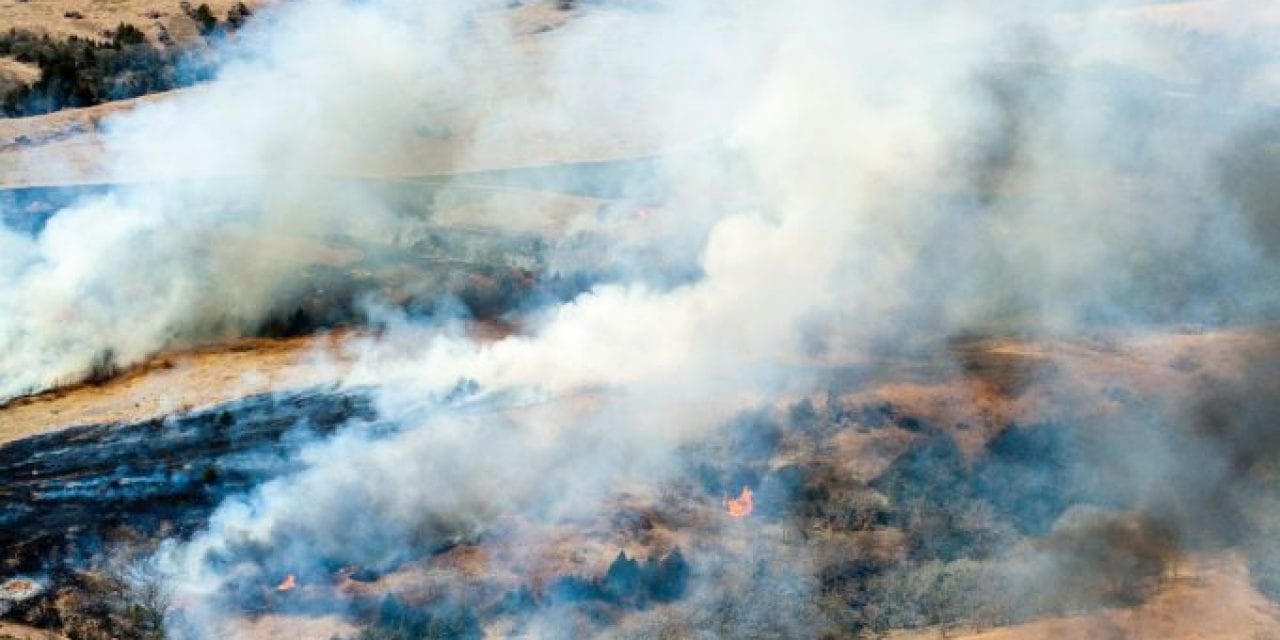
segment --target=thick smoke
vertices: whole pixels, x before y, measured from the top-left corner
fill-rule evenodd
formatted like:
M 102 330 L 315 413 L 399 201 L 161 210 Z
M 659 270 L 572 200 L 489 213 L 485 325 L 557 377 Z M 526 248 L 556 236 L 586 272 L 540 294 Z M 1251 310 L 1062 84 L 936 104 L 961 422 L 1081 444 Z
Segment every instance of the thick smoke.
M 376 386 L 385 428 L 348 431 L 303 450 L 305 469 L 222 505 L 201 534 L 166 548 L 162 562 L 185 607 L 176 631 L 216 636 L 235 584 L 348 564 L 387 568 L 425 551 L 481 535 L 508 514 L 550 521 L 594 512 L 615 490 L 675 474 L 675 452 L 748 407 L 821 387 L 815 360 L 864 349 L 906 348 L 972 331 L 1059 333 L 1152 323 L 1227 324 L 1275 317 L 1275 248 L 1249 230 L 1275 226 L 1259 182 L 1240 134 L 1274 117 L 1271 108 L 1240 96 L 1273 55 L 1185 59 L 1180 38 L 1136 13 L 1074 8 L 1027 10 L 866 2 L 653 4 L 641 8 L 589 5 L 549 32 L 530 34 L 489 7 L 381 0 L 356 4 L 329 2 L 280 8 L 237 44 L 217 81 L 118 120 L 108 138 L 114 175 L 154 180 L 62 210 L 35 238 L 6 235 L 0 335 L 8 355 L 0 372 L 0 397 L 83 377 L 101 360 L 130 364 L 165 346 L 254 331 L 296 297 L 337 236 L 379 246 L 407 232 L 384 193 L 339 179 L 405 175 L 659 151 L 664 189 L 648 218 L 615 229 L 606 248 L 649 232 L 697 276 L 633 264 L 568 302 L 533 310 L 517 335 L 481 343 L 452 328 L 394 316 L 380 335 L 351 342 L 359 361 L 349 383 Z M 1126 530 L 1101 514 L 1075 514 L 1061 522 L 1053 541 L 1071 551 L 1096 530 Z M 796 594 L 812 588 L 804 576 L 779 580 Z
M 671 155 L 669 196 L 658 216 L 672 246 L 699 247 L 716 219 L 728 213 L 774 220 L 788 209 L 812 209 L 830 229 L 816 239 L 793 236 L 784 242 L 840 245 L 844 287 L 825 291 L 878 318 L 868 333 L 899 325 L 944 332 L 957 327 L 1073 327 L 1101 321 L 1211 321 L 1261 315 L 1275 306 L 1274 292 L 1254 284 L 1274 275 L 1273 252 L 1243 240 L 1255 228 L 1266 242 L 1273 215 L 1258 192 L 1263 162 L 1232 168 L 1253 141 L 1243 132 L 1269 126 L 1267 109 L 1240 96 L 1266 74 L 1273 50 L 1250 36 L 1176 37 L 1127 13 L 1034 11 L 1012 17 L 977 8 L 813 6 L 786 12 L 754 3 L 726 8 L 715 3 L 650 11 L 594 9 L 548 33 L 529 35 L 491 8 L 445 3 L 428 9 L 387 3 L 354 6 L 328 2 L 270 13 L 232 47 L 217 81 L 111 121 L 101 176 L 144 183 L 68 207 L 31 238 L 5 231 L 2 397 L 39 390 L 132 364 L 161 348 L 258 331 L 317 291 L 343 286 L 316 280 L 315 268 L 333 261 L 332 236 L 353 238 L 366 254 L 406 236 L 384 193 L 339 179 L 417 175 L 710 145 L 727 151 Z M 765 124 L 741 133 L 744 113 L 773 118 L 770 108 L 804 120 L 801 132 Z
M 376 246 L 393 238 L 397 226 L 384 202 L 350 180 L 401 160 L 408 133 L 433 123 L 434 95 L 455 80 L 449 43 L 458 42 L 462 18 L 451 8 L 375 7 L 323 2 L 268 15 L 238 43 L 215 81 L 110 121 L 101 175 L 114 181 L 137 184 L 77 203 L 57 213 L 38 235 L 27 237 L 5 230 L 1 298 L 0 340 L 6 356 L 0 371 L 0 399 L 81 379 L 98 368 L 131 365 L 162 348 L 258 331 L 272 315 L 292 311 L 303 296 L 319 288 L 308 282 L 308 269 L 340 258 L 331 237 L 344 236 Z

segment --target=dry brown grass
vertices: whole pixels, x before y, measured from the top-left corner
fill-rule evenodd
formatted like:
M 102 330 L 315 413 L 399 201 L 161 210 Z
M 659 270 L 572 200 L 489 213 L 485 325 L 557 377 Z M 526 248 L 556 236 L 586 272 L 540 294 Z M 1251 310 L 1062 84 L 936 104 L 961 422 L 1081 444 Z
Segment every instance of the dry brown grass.
M 1207 373 L 1228 378 L 1247 368 L 1244 358 L 1280 358 L 1280 338 L 1272 329 L 1244 329 L 1208 332 L 1147 334 L 1122 339 L 1117 346 L 1058 343 L 1033 344 L 1011 340 L 986 340 L 963 347 L 970 361 L 991 361 L 993 366 L 962 370 L 943 362 L 926 365 L 937 370 L 932 381 L 901 380 L 902 367 L 885 366 L 880 377 L 843 399 L 850 404 L 891 402 L 902 412 L 948 429 L 966 452 L 975 453 L 1007 423 L 1035 421 L 1062 400 L 1054 390 L 1068 387 L 1093 400 L 1096 411 L 1108 411 L 1107 388 L 1120 382 L 1145 394 L 1165 394 L 1187 386 L 1190 379 Z M 348 370 L 340 342 L 346 334 L 280 339 L 241 339 L 193 351 L 164 353 L 102 385 L 79 385 L 12 401 L 0 409 L 0 444 L 40 432 L 82 424 L 135 421 L 263 392 L 336 381 Z M 888 463 L 905 442 L 892 442 L 895 432 L 844 435 L 837 444 L 857 464 L 856 475 L 869 476 Z M 1009 358 L 1026 358 L 1025 370 L 1044 371 L 1046 361 L 1053 362 L 1053 385 L 1034 384 L 1024 393 L 1012 395 L 985 377 L 992 371 L 1007 374 L 1010 369 Z M 475 334 L 481 340 L 501 339 L 510 329 L 486 325 L 477 326 Z M 907 367 L 915 377 L 919 369 Z
M 21 438 L 80 425 L 136 422 L 267 392 L 288 390 L 337 382 L 351 369 L 352 357 L 344 345 L 358 334 L 350 330 L 332 333 L 279 339 L 263 338 L 243 338 L 192 350 L 163 352 L 109 380 L 98 384 L 79 384 L 13 400 L 0 407 L 0 446 Z M 500 323 L 478 323 L 470 333 L 478 341 L 496 340 L 508 335 L 512 328 Z
M 66 640 L 65 636 L 50 631 L 10 622 L 0 621 L 0 640 Z
M 268 614 L 252 618 L 239 618 L 229 623 L 221 630 L 226 638 L 251 638 L 255 640 L 282 640 L 344 638 L 354 637 L 358 633 L 358 629 L 338 615 L 310 616 L 275 614 Z
M 0 188 L 15 186 L 76 184 L 103 181 L 107 175 L 102 165 L 105 159 L 99 127 L 104 120 L 114 115 L 129 112 L 140 105 L 171 98 L 185 90 L 179 90 L 77 109 L 69 109 L 45 115 L 19 118 L 0 118 Z M 22 139 L 27 140 L 25 144 L 16 143 Z
M 1166 587 L 1145 603 L 1132 608 L 1104 610 L 1093 614 L 1045 618 L 1028 623 L 980 631 L 966 630 L 949 632 L 945 637 L 957 640 L 1037 640 L 1047 638 L 1062 640 L 1258 640 L 1280 637 L 1280 609 L 1251 586 L 1243 561 L 1230 553 L 1192 558 Z M 892 634 L 892 640 L 931 640 L 942 637 L 936 629 Z
M 29 627 L 25 625 L 19 625 L 13 622 L 0 622 L 0 640 L 67 640 L 67 636 L 44 630 L 44 628 Z
M 54 37 L 76 36 L 100 40 L 105 38 L 105 32 L 112 30 L 123 22 L 141 28 L 153 42 L 157 40 L 162 27 L 178 42 L 197 37 L 196 23 L 182 11 L 178 0 L 0 0 L 0 11 L 4 27 L 50 34 Z M 227 12 L 238 0 L 193 0 L 192 7 L 207 3 L 214 14 L 220 20 L 225 19 Z M 252 10 L 264 4 L 263 0 L 243 0 Z M 66 17 L 70 14 L 83 17 Z
M 891 403 L 902 413 L 947 430 L 966 454 L 977 455 L 1007 424 L 1054 420 L 1065 405 L 1104 419 L 1123 410 L 1123 405 L 1111 395 L 1118 387 L 1142 397 L 1172 400 L 1207 377 L 1226 380 L 1239 379 L 1254 364 L 1280 358 L 1280 329 L 1265 327 L 1199 331 L 1172 331 L 1102 336 L 1088 340 L 1027 342 L 1019 339 L 989 338 L 952 345 L 948 354 L 924 354 L 896 359 L 865 360 L 856 353 L 841 356 L 874 372 L 870 379 L 842 399 L 849 405 Z M 883 435 L 856 434 L 842 437 L 838 444 L 851 450 L 894 451 Z M 858 456 L 859 463 L 872 465 L 864 471 L 872 473 L 885 463 L 884 457 Z
M 140 104 L 168 98 L 179 92 L 171 92 L 102 104 L 85 108 L 64 110 L 45 115 L 19 118 L 0 118 L 0 145 L 20 135 L 24 135 L 37 142 L 65 132 L 72 128 L 78 128 L 88 132 L 95 131 L 103 120 L 109 116 L 131 110 Z M 92 137 L 92 133 L 88 133 L 81 137 L 87 138 Z M 32 72 L 39 73 L 33 66 Z
M 17 84 L 29 84 L 38 80 L 40 75 L 39 68 L 32 64 L 24 63 L 9 57 L 0 57 L 0 86 L 10 83 Z
M 80 385 L 15 400 L 0 409 L 0 444 L 43 432 L 84 424 L 139 421 L 196 407 L 224 402 L 254 394 L 332 382 L 346 370 L 346 366 L 333 348 L 336 338 L 328 335 L 277 340 L 244 339 L 192 352 L 163 354 L 113 380 L 101 385 Z

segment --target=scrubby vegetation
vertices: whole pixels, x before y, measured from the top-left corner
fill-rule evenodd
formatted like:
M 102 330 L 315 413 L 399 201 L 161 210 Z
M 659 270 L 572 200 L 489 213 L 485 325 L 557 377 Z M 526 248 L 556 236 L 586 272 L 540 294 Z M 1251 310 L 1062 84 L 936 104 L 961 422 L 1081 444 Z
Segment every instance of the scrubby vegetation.
M 399 560 L 371 568 L 325 558 L 287 594 L 277 589 L 278 573 L 236 584 L 226 595 L 241 613 L 340 611 L 362 630 L 353 640 L 480 637 L 482 628 L 549 637 L 689 637 L 700 631 L 722 637 L 872 638 L 902 628 L 982 628 L 1143 603 L 1167 586 L 1188 553 L 1233 548 L 1245 553 L 1255 585 L 1274 598 L 1277 588 L 1275 456 L 1260 454 L 1275 446 L 1271 403 L 1256 415 L 1239 415 L 1235 393 L 1261 395 L 1275 377 L 1271 367 L 1258 372 L 1259 388 L 1209 388 L 1190 424 L 1171 425 L 1158 404 L 1109 389 L 1103 392 L 1123 407 L 1098 424 L 1098 414 L 1066 408 L 1040 423 L 990 422 L 977 429 L 938 422 L 936 416 L 879 399 L 837 393 L 742 413 L 708 436 L 679 449 L 674 474 L 657 487 L 628 492 L 607 512 L 573 521 L 572 531 L 554 518 L 518 517 L 512 523 L 429 543 Z M 158 637 L 165 598 L 144 580 L 116 578 L 95 559 L 87 570 L 59 577 L 39 606 L 18 613 L 21 619 L 85 639 Z M 1195 467 L 1205 443 L 1250 442 L 1232 451 L 1230 463 L 1242 470 L 1226 485 L 1192 475 L 1161 478 L 1156 492 L 1130 492 L 1133 481 L 1099 482 L 1099 476 L 1135 472 L 1118 443 L 1151 441 L 1151 429 L 1192 445 L 1169 452 L 1178 469 Z M 195 491 L 212 491 L 236 481 L 237 470 L 225 459 L 192 466 L 181 474 Z M 224 438 L 248 416 L 222 409 L 203 418 Z M 745 487 L 754 490 L 754 509 L 746 516 L 729 514 L 726 501 Z M 344 402 L 313 419 L 339 425 L 355 411 Z M 1196 505 L 1188 511 L 1162 503 L 1164 484 L 1179 503 Z M 479 385 L 464 379 L 450 395 L 475 395 Z M 1216 495 L 1232 499 L 1214 507 Z
M 82 569 L 61 577 L 55 592 L 31 601 L 30 605 L 10 613 L 10 617 L 45 628 L 56 630 L 72 640 L 162 640 L 165 636 L 165 619 L 172 605 L 170 594 L 163 582 L 144 558 L 153 546 L 135 541 L 114 546 L 111 552 L 97 555 L 88 561 Z
M 679 599 L 685 593 L 690 572 L 690 567 L 679 549 L 675 549 L 662 559 L 651 557 L 643 563 L 621 551 L 603 576 L 593 577 L 565 576 L 559 579 L 548 588 L 546 598 L 555 602 L 572 602 L 594 600 L 638 608 L 642 608 L 654 603 L 670 602 Z
M 252 12 L 243 4 L 234 5 L 223 22 L 217 19 L 206 4 L 188 12 L 204 37 L 200 41 L 178 45 L 171 42 L 162 34 L 161 43 L 151 43 L 141 29 L 123 22 L 99 41 L 73 36 L 57 41 L 45 34 L 13 29 L 0 35 L 0 55 L 38 66 L 41 75 L 35 83 L 11 87 L 0 96 L 0 113 L 9 117 L 38 115 L 66 108 L 86 107 L 109 101 L 131 98 L 193 84 L 212 77 L 214 57 L 212 44 L 243 26 Z
M 958 625 L 985 627 L 1024 621 L 1035 617 L 1141 603 L 1163 583 L 1177 555 L 1176 533 L 1144 514 L 1128 511 L 1072 475 L 1081 469 L 1080 432 L 1058 424 L 1008 425 L 976 457 L 963 453 L 951 431 L 906 415 L 891 404 L 846 406 L 833 396 L 824 405 L 804 399 L 783 412 L 765 411 L 743 415 L 728 425 L 719 443 L 691 450 L 693 474 L 705 493 L 724 496 L 743 484 L 756 488 L 756 517 L 799 535 L 783 535 L 780 544 L 808 549 L 815 562 L 816 583 L 799 592 L 792 617 L 808 617 L 809 631 L 835 638 L 877 636 L 892 629 L 934 627 L 943 632 Z M 882 442 L 890 463 L 867 481 L 847 472 L 833 443 L 840 436 Z M 721 620 L 734 633 L 766 634 L 776 621 Z M 779 589 L 787 583 L 770 577 L 760 589 Z M 762 555 L 783 556 L 784 550 L 775 546 Z
M 478 619 L 469 609 L 463 607 L 423 609 L 411 606 L 394 597 L 388 597 L 383 599 L 370 625 L 352 640 L 466 640 L 477 639 L 483 636 Z

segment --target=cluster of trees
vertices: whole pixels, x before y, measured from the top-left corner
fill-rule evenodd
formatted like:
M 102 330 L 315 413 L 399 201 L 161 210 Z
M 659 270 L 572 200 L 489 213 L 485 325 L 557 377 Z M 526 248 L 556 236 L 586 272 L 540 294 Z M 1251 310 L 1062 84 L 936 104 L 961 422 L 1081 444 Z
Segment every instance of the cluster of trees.
M 388 596 L 382 600 L 371 625 L 360 632 L 353 640 L 469 640 L 484 637 L 478 618 L 465 606 L 427 608 L 411 606 L 394 597 Z
M 141 31 L 129 24 L 120 24 L 107 41 L 98 41 L 72 36 L 60 41 L 28 31 L 11 30 L 0 38 L 0 55 L 9 55 L 22 62 L 34 64 L 40 69 L 40 77 L 35 83 L 12 88 L 0 97 L 0 109 L 6 117 L 15 117 L 44 114 L 62 109 L 90 106 L 111 100 L 131 98 L 188 84 L 208 77 L 208 70 L 186 62 L 187 51 L 152 46 Z
M 228 11 L 225 21 L 221 23 L 207 4 L 202 4 L 192 10 L 189 4 L 184 2 L 182 6 L 188 17 L 195 21 L 200 35 L 207 37 L 215 37 L 236 31 L 244 25 L 252 14 L 251 10 L 242 2 L 233 5 Z
M 131 98 L 193 84 L 210 78 L 214 70 L 209 41 L 241 27 L 251 14 L 246 5 L 238 4 L 230 10 L 224 22 L 219 22 L 206 4 L 189 13 L 206 39 L 196 43 L 181 46 L 152 44 L 141 30 L 123 22 L 102 41 L 72 35 L 60 41 L 48 35 L 14 29 L 0 35 L 0 54 L 39 67 L 40 75 L 36 82 L 7 88 L 0 96 L 0 113 L 7 117 L 38 115 L 66 108 L 86 107 L 109 101 Z
M 671 602 L 684 596 L 691 569 L 679 548 L 662 558 L 650 557 L 643 563 L 621 551 L 603 576 L 596 578 L 565 576 L 552 583 L 547 590 L 548 599 L 559 602 L 594 600 L 638 608 L 643 608 L 653 603 Z

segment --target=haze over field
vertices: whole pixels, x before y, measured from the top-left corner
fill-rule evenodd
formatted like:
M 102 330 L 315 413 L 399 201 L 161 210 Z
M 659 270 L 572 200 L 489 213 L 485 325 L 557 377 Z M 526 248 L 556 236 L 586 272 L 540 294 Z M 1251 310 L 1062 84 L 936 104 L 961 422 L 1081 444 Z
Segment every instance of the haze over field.
M 413 173 L 415 161 L 428 172 L 596 157 L 612 144 L 618 151 L 672 149 L 670 198 L 659 211 L 665 228 L 697 246 L 719 216 L 784 219 L 780 199 L 807 210 L 822 207 L 820 235 L 858 277 L 840 277 L 842 290 L 813 286 L 825 298 L 853 299 L 858 288 L 870 291 L 855 306 L 911 316 L 933 335 L 1015 314 L 1020 325 L 1070 327 L 1100 320 L 1213 322 L 1260 313 L 1273 303 L 1269 205 L 1254 190 L 1266 167 L 1232 168 L 1231 159 L 1271 143 L 1270 107 L 1245 99 L 1240 90 L 1270 70 L 1266 10 L 1259 10 L 1258 33 L 1231 37 L 1154 27 L 1110 11 L 1035 11 L 1018 17 L 998 9 L 818 8 L 782 11 L 753 5 L 638 12 L 601 8 L 537 37 L 511 32 L 511 21 L 468 7 L 422 9 L 322 4 L 270 14 L 238 43 L 218 82 L 113 120 L 106 139 L 108 176 L 160 182 L 80 203 L 53 219 L 42 237 L 6 236 L 6 300 L 13 309 L 3 333 L 10 351 L 2 386 L 7 396 L 82 377 L 104 357 L 124 367 L 165 345 L 250 330 L 278 307 L 314 253 L 275 249 L 337 232 L 379 241 L 401 232 L 375 188 L 334 184 L 331 177 Z M 245 177 L 254 182 L 175 183 L 172 179 Z M 437 135 L 446 138 L 428 158 L 413 155 Z M 787 245 L 821 252 L 820 244 L 798 235 Z M 147 249 L 124 251 L 140 234 L 148 235 Z M 881 327 L 900 324 L 873 313 Z
M 934 357 L 929 374 L 945 378 L 989 366 L 953 347 L 975 336 L 1015 336 L 1010 358 L 1039 363 L 955 402 L 1009 404 L 1007 423 L 978 410 L 981 433 L 927 429 L 860 486 L 890 502 L 937 477 L 973 479 L 958 492 L 1018 544 L 919 526 L 924 543 L 899 543 L 933 562 L 973 561 L 1034 601 L 1000 621 L 1094 607 L 1094 570 L 1126 586 L 1185 555 L 1237 550 L 1265 593 L 1274 556 L 1276 351 L 1267 331 L 1280 310 L 1277 74 L 1280 15 L 1262 3 L 1057 2 L 1013 10 L 1004 3 L 797 2 L 585 3 L 570 10 L 476 2 L 322 1 L 268 6 L 229 44 L 214 80 L 107 120 L 96 175 L 112 185 L 75 199 L 30 230 L 0 227 L 0 401 L 114 374 L 162 352 L 252 335 L 353 325 L 364 328 L 339 341 L 341 392 L 370 395 L 375 416 L 314 434 L 288 453 L 288 471 L 225 498 L 200 527 L 175 535 L 142 563 L 179 604 L 164 619 L 172 637 L 227 637 L 257 605 L 249 585 L 326 575 L 346 566 L 389 572 L 427 555 L 486 540 L 520 540 L 522 528 L 587 522 L 626 498 L 658 501 L 664 487 L 688 481 L 691 453 L 749 415 L 827 392 L 823 420 L 841 421 L 841 366 Z M 550 637 L 682 634 L 710 611 L 731 611 L 711 635 L 794 637 L 865 630 L 815 604 L 831 596 L 827 560 L 785 535 L 714 529 L 722 544 L 700 543 L 705 518 L 669 534 L 701 563 L 681 603 L 603 622 L 561 615 L 566 599 L 515 604 L 484 631 Z M 761 488 L 786 461 L 778 442 L 752 455 L 731 442 L 728 466 L 765 456 L 759 470 L 722 473 L 726 503 L 745 484 Z M 1141 340 L 1191 327 L 1209 334 L 1180 365 Z M 976 620 L 985 600 L 958 613 L 856 623 L 870 629 Z M 910 538 L 932 496 L 881 525 Z M 425 285 L 444 269 L 497 261 L 501 268 Z M 301 612 L 363 616 L 320 595 Z M 1013 451 L 1031 460 L 1015 472 L 978 462 Z M 844 436 L 824 434 L 805 459 L 826 459 Z M 526 560 L 539 552 L 514 543 L 498 552 Z M 444 588 L 433 612 L 468 598 Z M 1025 416 L 1044 421 L 1045 431 L 1023 434 Z M 1057 422 L 1090 425 L 1074 435 L 1057 432 Z M 504 327 L 478 339 L 477 321 Z M 1133 355 L 1136 373 L 1109 358 Z M 845 610 L 868 610 L 846 593 Z M 1050 355 L 1016 351 L 1046 344 Z M 752 612 L 764 592 L 773 606 Z

